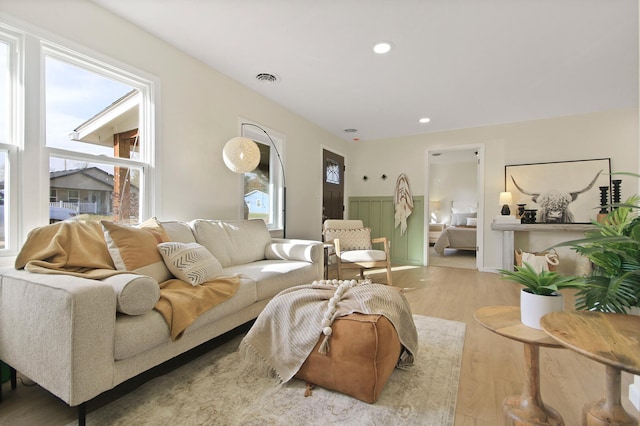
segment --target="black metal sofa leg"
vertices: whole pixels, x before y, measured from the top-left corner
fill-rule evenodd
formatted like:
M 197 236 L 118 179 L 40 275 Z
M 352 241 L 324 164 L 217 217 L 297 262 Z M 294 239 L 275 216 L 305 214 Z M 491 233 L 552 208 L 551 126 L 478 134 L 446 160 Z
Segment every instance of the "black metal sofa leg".
M 81 403 L 78 407 L 78 425 L 81 426 L 85 426 L 86 424 L 86 403 Z
M 11 389 L 14 390 L 17 388 L 17 371 L 13 368 L 9 366 L 10 375 Z M 2 400 L 2 387 L 0 382 L 0 403 Z

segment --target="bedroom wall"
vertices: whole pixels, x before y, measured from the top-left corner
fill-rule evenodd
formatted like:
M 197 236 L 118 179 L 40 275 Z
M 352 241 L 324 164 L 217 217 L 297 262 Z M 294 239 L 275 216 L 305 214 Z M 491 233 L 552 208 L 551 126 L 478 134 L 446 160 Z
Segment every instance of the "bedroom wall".
M 454 201 L 478 202 L 477 185 L 477 167 L 475 162 L 470 163 L 468 162 L 464 163 L 460 163 L 435 164 L 431 163 L 429 170 L 429 199 L 440 201 L 440 209 L 436 211 L 437 217 L 439 223 L 450 223 L 451 204 Z
M 49 35 L 52 39 L 134 67 L 159 78 L 158 141 L 157 183 L 158 196 L 153 214 L 164 220 L 183 220 L 197 218 L 237 219 L 242 217 L 241 176 L 230 172 L 223 164 L 221 153 L 224 143 L 239 134 L 240 117 L 259 123 L 286 136 L 286 146 L 282 153 L 286 171 L 288 206 L 288 237 L 321 239 L 322 181 L 322 146 L 338 152 L 348 152 L 347 143 L 288 110 L 245 87 L 124 20 L 85 0 L 52 1 L 48 0 L 3 0 L 0 4 L 0 20 L 29 27 L 41 35 Z M 32 200 L 23 200 L 25 214 L 41 201 L 34 196 Z M 36 217 L 24 221 L 24 232 L 38 225 Z M 49 173 L 40 170 L 33 173 Z
M 350 165 L 347 178 L 352 180 L 350 196 L 393 195 L 396 176 L 402 172 L 408 175 L 413 195 L 424 195 L 428 186 L 425 171 L 427 167 L 427 151 L 454 146 L 483 145 L 484 152 L 483 198 L 479 200 L 482 208 L 483 250 L 479 253 L 485 270 L 494 270 L 501 267 L 501 233 L 490 229 L 491 220 L 499 214 L 498 201 L 499 193 L 504 190 L 504 165 L 516 164 L 601 158 L 611 158 L 612 171 L 640 171 L 638 164 L 639 153 L 638 140 L 638 108 L 627 109 L 507 124 L 418 135 L 401 138 L 371 141 L 362 141 L 350 145 Z M 383 172 L 392 178 L 372 185 L 356 177 L 365 175 L 374 176 Z M 623 186 L 621 195 L 625 198 L 638 191 L 638 182 L 630 182 Z M 532 235 L 533 241 L 549 238 Z

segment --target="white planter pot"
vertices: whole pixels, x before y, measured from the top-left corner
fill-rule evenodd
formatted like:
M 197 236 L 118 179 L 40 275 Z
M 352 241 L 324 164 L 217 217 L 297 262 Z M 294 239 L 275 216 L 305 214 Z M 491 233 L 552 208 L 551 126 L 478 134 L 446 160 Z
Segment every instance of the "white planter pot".
M 564 303 L 562 294 L 558 293 L 554 295 L 548 296 L 537 295 L 532 293 L 523 288 L 521 291 L 520 303 L 521 313 L 521 322 L 525 325 L 537 329 L 542 330 L 540 323 L 540 319 L 547 313 L 558 311 L 563 311 L 564 307 Z

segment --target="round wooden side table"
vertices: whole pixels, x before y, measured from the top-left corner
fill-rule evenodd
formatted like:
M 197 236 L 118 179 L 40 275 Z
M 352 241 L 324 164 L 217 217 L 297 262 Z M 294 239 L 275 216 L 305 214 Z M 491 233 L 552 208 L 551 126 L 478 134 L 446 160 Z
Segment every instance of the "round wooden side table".
M 565 425 L 562 417 L 556 410 L 542 402 L 540 387 L 539 347 L 560 348 L 564 347 L 544 332 L 524 325 L 520 319 L 520 308 L 516 306 L 493 306 L 478 309 L 473 316 L 481 325 L 495 333 L 524 344 L 525 368 L 525 379 L 522 395 L 508 396 L 503 403 L 503 407 L 505 414 L 505 424 L 510 425 Z
M 625 411 L 621 404 L 621 370 L 640 376 L 640 316 L 586 311 L 563 311 L 545 315 L 541 320 L 541 325 L 548 334 L 566 347 L 575 351 L 606 366 L 606 385 L 604 398 L 597 402 L 587 404 L 583 411 L 583 424 L 589 426 L 631 426 L 639 423 Z

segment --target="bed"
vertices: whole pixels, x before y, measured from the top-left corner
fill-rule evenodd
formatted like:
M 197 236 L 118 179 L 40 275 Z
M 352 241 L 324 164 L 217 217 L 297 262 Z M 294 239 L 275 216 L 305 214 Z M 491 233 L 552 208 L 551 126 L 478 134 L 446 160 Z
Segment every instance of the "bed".
M 466 202 L 452 202 L 450 225 L 445 228 L 434 245 L 435 252 L 443 256 L 445 249 L 449 248 L 452 249 L 476 251 L 477 241 L 477 220 L 476 203 Z

